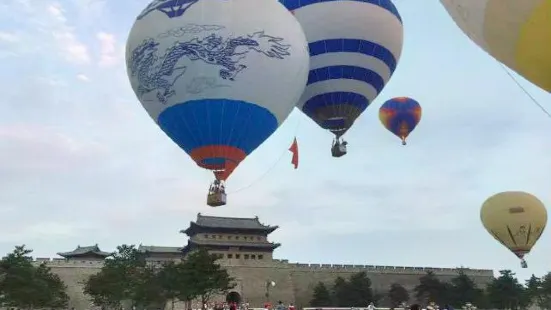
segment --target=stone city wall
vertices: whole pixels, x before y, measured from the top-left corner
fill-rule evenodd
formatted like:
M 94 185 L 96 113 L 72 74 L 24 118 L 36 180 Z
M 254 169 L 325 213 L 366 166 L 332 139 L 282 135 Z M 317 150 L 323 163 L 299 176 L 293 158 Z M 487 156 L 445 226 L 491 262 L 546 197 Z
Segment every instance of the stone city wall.
M 276 260 L 266 261 L 256 260 L 220 259 L 220 264 L 227 269 L 229 274 L 236 279 L 236 286 L 233 290 L 239 293 L 243 300 L 249 302 L 252 307 L 260 307 L 266 300 L 266 282 L 271 281 L 276 283 L 275 287 L 268 288 L 270 302 L 275 303 L 280 300 L 286 303 L 294 303 L 300 308 L 307 306 L 312 296 L 313 289 L 319 281 L 331 286 L 337 277 L 347 278 L 358 272 L 366 272 L 372 281 L 374 290 L 385 294 L 392 283 L 399 283 L 411 291 L 418 283 L 418 279 L 428 271 L 432 271 L 441 279 L 446 281 L 456 276 L 459 270 L 451 268 L 405 267 L 363 265 L 307 264 L 290 263 L 286 260 Z M 68 293 L 71 298 L 70 306 L 78 310 L 85 310 L 92 309 L 89 300 L 82 292 L 83 282 L 91 275 L 99 272 L 104 263 L 99 260 L 75 260 L 36 258 L 36 264 L 45 263 L 64 281 L 68 288 Z M 489 270 L 466 269 L 465 273 L 471 277 L 478 284 L 483 286 L 493 279 L 493 272 Z M 178 304 L 176 309 L 183 309 L 183 304 Z M 217 299 L 224 300 L 224 296 L 218 296 Z

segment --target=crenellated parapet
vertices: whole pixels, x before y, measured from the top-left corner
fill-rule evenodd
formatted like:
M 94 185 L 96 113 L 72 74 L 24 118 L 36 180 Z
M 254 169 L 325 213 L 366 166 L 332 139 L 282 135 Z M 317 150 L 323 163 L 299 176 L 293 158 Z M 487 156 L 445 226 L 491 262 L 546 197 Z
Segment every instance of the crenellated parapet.
M 313 271 L 328 270 L 341 271 L 345 270 L 351 272 L 356 271 L 358 272 L 365 271 L 383 274 L 390 273 L 394 274 L 398 273 L 407 274 L 416 274 L 423 275 L 430 271 L 438 275 L 457 275 L 460 269 L 458 268 L 443 268 L 421 267 L 390 266 L 370 265 L 354 265 L 332 264 L 312 264 L 290 263 L 289 264 L 292 268 L 303 271 L 311 270 Z M 465 268 L 463 270 L 467 276 L 493 276 L 493 271 L 485 269 L 473 269 Z
M 37 265 L 41 264 L 45 264 L 49 267 L 63 267 L 72 268 L 70 267 L 77 268 L 96 268 L 100 269 L 104 264 L 103 260 L 78 260 L 58 258 L 37 258 L 32 262 Z
M 287 260 L 274 259 L 270 261 L 255 261 L 223 260 L 219 262 L 225 266 L 240 266 L 238 265 L 265 267 L 276 267 L 301 271 L 332 271 L 359 272 L 363 271 L 371 273 L 384 274 L 398 274 L 423 275 L 430 271 L 438 275 L 446 275 L 455 276 L 459 272 L 460 268 L 445 268 L 423 267 L 392 266 L 370 265 L 334 264 L 314 264 L 292 263 Z M 50 267 L 101 268 L 103 265 L 103 260 L 84 260 L 53 258 L 35 258 L 34 263 L 39 264 L 44 263 Z M 493 277 L 493 271 L 486 269 L 474 269 L 466 268 L 462 271 L 469 276 L 476 276 Z M 157 263 L 162 264 L 164 261 L 150 261 L 150 263 Z

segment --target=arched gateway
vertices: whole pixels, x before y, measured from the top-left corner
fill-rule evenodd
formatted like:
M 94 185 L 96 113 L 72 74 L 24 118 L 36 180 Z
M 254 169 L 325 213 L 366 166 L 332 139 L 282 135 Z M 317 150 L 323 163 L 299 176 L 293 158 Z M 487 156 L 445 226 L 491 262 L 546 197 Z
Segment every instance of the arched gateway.
M 231 303 L 235 302 L 235 303 L 239 304 L 241 301 L 241 296 L 238 292 L 234 291 L 230 291 L 226 296 L 226 302 Z

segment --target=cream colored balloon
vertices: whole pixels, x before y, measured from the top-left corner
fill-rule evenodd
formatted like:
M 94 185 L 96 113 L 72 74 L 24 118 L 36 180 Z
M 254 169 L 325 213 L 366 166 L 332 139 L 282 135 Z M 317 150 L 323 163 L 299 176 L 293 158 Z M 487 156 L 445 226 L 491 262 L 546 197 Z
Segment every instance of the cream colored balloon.
M 439 0 L 460 29 L 473 41 L 496 59 L 546 91 L 551 92 L 551 13 L 551 1 L 547 0 Z
M 482 223 L 488 232 L 497 240 L 521 259 L 530 251 L 540 237 L 543 232 L 547 222 L 547 212 L 545 207 L 541 201 L 536 197 L 528 193 L 517 191 L 509 191 L 496 194 L 487 199 L 482 206 L 480 215 Z

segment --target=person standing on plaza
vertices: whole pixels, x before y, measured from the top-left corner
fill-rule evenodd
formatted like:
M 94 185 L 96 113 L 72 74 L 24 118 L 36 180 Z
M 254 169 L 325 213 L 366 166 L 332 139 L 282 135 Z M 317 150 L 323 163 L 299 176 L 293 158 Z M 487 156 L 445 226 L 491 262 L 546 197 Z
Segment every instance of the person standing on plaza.
M 276 306 L 276 310 L 288 310 L 286 306 L 284 305 L 282 301 L 278 301 L 278 305 Z

